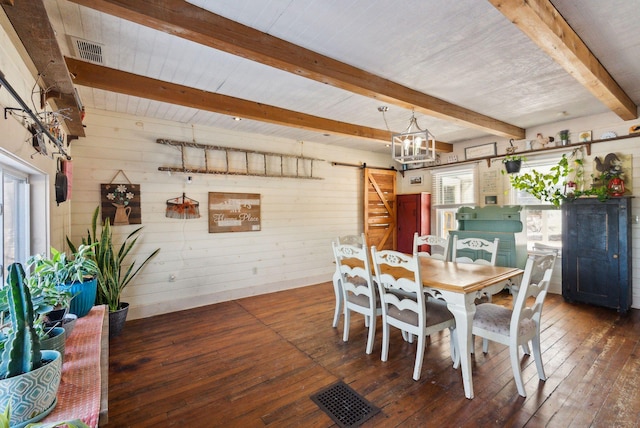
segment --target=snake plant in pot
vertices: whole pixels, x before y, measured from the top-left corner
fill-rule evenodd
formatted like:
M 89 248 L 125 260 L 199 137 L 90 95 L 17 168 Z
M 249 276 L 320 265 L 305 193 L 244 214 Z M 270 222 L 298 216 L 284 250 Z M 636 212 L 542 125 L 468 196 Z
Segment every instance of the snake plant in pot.
M 82 245 L 91 245 L 94 249 L 95 261 L 98 268 L 98 293 L 97 302 L 109 306 L 109 332 L 110 338 L 119 335 L 126 319 L 129 304 L 121 300 L 122 294 L 127 285 L 133 280 L 140 271 L 161 249 L 157 248 L 138 265 L 136 261 L 131 259 L 131 253 L 138 239 L 142 227 L 137 228 L 128 234 L 117 249 L 115 244 L 112 230 L 109 219 L 105 220 L 99 235 L 97 225 L 99 210 L 99 205 L 93 213 L 91 228 L 87 233 L 86 238 L 82 238 Z M 72 251 L 76 248 L 67 237 L 67 242 Z
M 23 268 L 18 262 L 9 266 L 6 285 L 2 290 L 3 298 L 7 303 L 9 322 L 4 326 L 4 311 L 2 315 L 3 325 L 0 342 L 2 349 L 0 364 L 0 409 L 6 409 L 11 402 L 10 424 L 17 427 L 38 421 L 48 414 L 56 406 L 56 397 L 61 377 L 62 360 L 59 351 L 41 351 L 39 338 L 34 327 L 35 314 L 33 304 Z

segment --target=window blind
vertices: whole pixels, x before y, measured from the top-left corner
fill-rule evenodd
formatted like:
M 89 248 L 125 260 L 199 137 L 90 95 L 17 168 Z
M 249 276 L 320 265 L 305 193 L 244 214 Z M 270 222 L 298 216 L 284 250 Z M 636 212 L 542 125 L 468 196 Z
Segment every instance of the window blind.
M 475 165 L 471 166 L 467 165 L 459 167 L 433 171 L 432 176 L 433 190 L 432 188 L 433 201 L 433 205 L 457 205 L 476 204 L 477 198 L 476 184 L 477 180 L 477 168 Z

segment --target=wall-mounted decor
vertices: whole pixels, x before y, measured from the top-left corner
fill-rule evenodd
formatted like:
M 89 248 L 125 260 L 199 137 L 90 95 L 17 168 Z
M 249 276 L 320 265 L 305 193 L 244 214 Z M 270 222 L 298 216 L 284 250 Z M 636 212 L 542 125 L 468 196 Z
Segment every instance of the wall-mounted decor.
M 495 195 L 487 195 L 489 196 L 485 196 L 485 205 L 497 205 L 497 196 Z
M 193 199 L 188 197 L 187 198 L 184 192 L 181 197 L 174 198 L 166 201 L 166 217 L 170 218 L 185 219 L 193 219 L 200 218 L 199 206 L 199 202 Z
M 414 176 L 410 177 L 410 184 L 413 185 L 421 185 L 423 181 L 423 179 L 422 175 L 418 175 L 420 176 Z
M 497 142 L 490 143 L 471 147 L 465 148 L 465 159 L 468 160 L 470 159 L 488 157 L 497 155 Z
M 238 193 L 229 193 L 209 192 L 208 210 L 209 212 L 209 233 L 239 232 L 248 231 L 261 231 L 260 208 L 260 194 Z
M 120 225 L 141 224 L 140 188 L 140 184 L 132 184 L 124 172 L 125 171 L 119 170 L 109 184 L 101 184 L 101 202 L 102 222 L 104 223 L 108 217 L 112 225 L 116 226 Z M 116 183 L 114 182 L 121 173 L 128 183 Z

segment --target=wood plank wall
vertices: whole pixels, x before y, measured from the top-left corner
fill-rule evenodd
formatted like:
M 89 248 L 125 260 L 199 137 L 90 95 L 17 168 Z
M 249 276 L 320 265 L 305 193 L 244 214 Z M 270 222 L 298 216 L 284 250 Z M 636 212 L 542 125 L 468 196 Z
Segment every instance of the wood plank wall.
M 257 294 L 330 280 L 334 269 L 330 241 L 339 235 L 362 233 L 362 169 L 331 165 L 331 161 L 347 161 L 351 163 L 388 164 L 389 156 L 280 139 L 235 133 L 178 123 L 89 110 L 85 119 L 87 137 L 72 143 L 74 162 L 74 185 L 71 221 L 72 237 L 77 243 L 86 232 L 93 212 L 99 201 L 99 185 L 110 181 L 122 169 L 130 181 L 141 185 L 143 235 L 137 253 L 144 256 L 160 246 L 161 251 L 127 289 L 125 297 L 131 304 L 130 319 Z M 320 180 L 192 174 L 192 184 L 186 184 L 187 174 L 157 171 L 159 166 L 181 166 L 181 156 L 177 148 L 155 143 L 160 138 L 307 156 L 327 160 L 314 163 L 313 175 L 324 179 Z M 230 192 L 257 193 L 261 195 L 261 232 L 208 233 L 207 192 Z M 165 214 L 167 200 L 183 194 L 199 202 L 200 219 L 168 219 Z M 187 151 L 186 163 L 193 166 L 204 166 L 201 150 Z M 136 226 L 118 226 L 113 229 L 118 233 L 128 233 Z M 127 182 L 120 174 L 116 182 Z

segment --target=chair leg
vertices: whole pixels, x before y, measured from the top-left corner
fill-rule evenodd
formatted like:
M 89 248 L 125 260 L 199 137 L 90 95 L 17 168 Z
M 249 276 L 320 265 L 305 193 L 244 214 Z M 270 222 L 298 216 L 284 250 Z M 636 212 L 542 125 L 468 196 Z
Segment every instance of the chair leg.
M 534 357 L 538 374 L 540 380 L 546 381 L 546 374 L 545 374 L 541 356 L 540 339 L 539 335 L 532 339 L 532 344 Z
M 383 330 L 382 350 L 381 353 L 381 361 L 387 361 L 388 357 L 389 342 L 390 330 L 389 324 L 384 319 L 382 320 Z
M 414 366 L 413 379 L 417 381 L 420 379 L 423 360 L 425 349 L 426 341 L 426 337 L 423 333 L 418 336 L 418 340 L 416 352 L 416 357 Z
M 522 397 L 526 397 L 526 392 L 523 383 L 521 370 L 520 365 L 518 344 L 511 344 L 509 348 L 510 350 L 510 356 L 515 382 L 519 393 Z
M 365 327 L 369 327 L 370 325 L 370 317 L 367 315 L 365 315 L 364 318 L 365 323 Z
M 347 343 L 349 335 L 350 319 L 350 311 L 346 305 L 345 303 L 344 314 L 344 320 L 343 337 L 343 341 Z
M 376 324 L 376 318 L 377 318 L 374 314 L 373 316 L 369 316 L 370 320 L 369 325 L 368 337 L 366 349 L 366 354 L 371 354 L 372 352 L 375 338 Z
M 402 336 L 405 341 L 409 343 L 413 343 L 413 334 L 410 333 L 406 331 L 402 330 Z
M 483 353 L 488 353 L 488 343 L 489 343 L 488 339 L 484 338 L 483 339 L 482 345 L 483 349 Z
M 332 326 L 335 328 L 338 326 L 340 315 L 342 311 L 343 298 L 341 282 L 340 275 L 336 272 L 333 277 L 333 281 L 336 304 L 334 314 L 333 322 Z
M 527 355 L 531 355 L 530 349 L 528 343 L 525 343 L 521 345 L 521 346 L 523 353 Z

